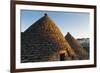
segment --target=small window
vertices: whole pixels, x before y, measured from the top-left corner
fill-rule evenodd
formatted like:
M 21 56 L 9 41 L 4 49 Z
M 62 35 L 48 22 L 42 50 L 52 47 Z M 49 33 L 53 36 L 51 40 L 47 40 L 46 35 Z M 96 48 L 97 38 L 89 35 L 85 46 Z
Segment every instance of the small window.
M 61 53 L 63 54 L 60 54 L 60 61 L 64 61 L 65 59 L 65 53 Z

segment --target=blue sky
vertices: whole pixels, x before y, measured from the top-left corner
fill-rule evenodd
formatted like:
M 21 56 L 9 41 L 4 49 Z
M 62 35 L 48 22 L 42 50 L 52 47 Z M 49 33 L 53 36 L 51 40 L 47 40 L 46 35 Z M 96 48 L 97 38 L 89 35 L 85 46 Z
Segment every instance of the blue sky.
M 76 12 L 61 12 L 47 11 L 43 11 L 29 10 L 21 10 L 21 32 L 25 31 L 26 29 L 40 18 L 45 15 L 43 14 L 46 13 L 47 13 L 56 24 L 60 29 L 64 36 L 68 33 L 66 32 L 70 32 L 75 38 L 89 38 L 89 28 L 90 22 L 89 24 L 90 20 L 89 22 L 90 18 L 89 19 L 90 15 L 89 17 L 90 14 L 88 13 L 84 13 L 80 12 L 82 13 Z

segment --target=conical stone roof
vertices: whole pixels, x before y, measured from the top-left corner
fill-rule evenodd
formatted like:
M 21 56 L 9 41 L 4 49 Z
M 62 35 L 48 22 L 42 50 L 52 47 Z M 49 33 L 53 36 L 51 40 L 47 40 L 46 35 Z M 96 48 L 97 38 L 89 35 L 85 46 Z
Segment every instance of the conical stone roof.
M 59 60 L 59 55 L 63 50 L 63 53 L 65 53 L 66 60 L 71 59 L 77 59 L 77 56 L 74 51 L 70 46 L 63 35 L 60 30 L 56 25 L 52 19 L 46 14 L 34 23 L 27 29 L 25 30 L 27 31 L 23 32 L 21 37 L 22 37 L 21 41 L 23 42 L 21 42 L 22 48 L 21 46 L 22 50 L 22 56 L 23 56 L 22 59 L 22 60 L 26 58 L 24 58 L 26 56 L 29 57 L 25 60 L 23 61 L 27 61 L 31 62 L 30 61 L 34 62 L 43 61 L 49 61 L 49 57 L 51 61 L 52 60 L 56 60 L 55 61 Z
M 76 53 L 77 54 L 79 59 L 89 59 L 89 55 L 87 51 L 83 48 L 77 40 L 68 32 L 66 36 L 65 37 L 65 38 L 68 42 L 71 47 L 72 49 L 73 47 L 73 49 Z

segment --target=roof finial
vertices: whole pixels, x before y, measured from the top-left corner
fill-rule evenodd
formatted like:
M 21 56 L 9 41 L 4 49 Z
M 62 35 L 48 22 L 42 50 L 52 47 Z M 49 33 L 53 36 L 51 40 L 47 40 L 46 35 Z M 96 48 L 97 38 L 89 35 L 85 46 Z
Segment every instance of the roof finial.
M 70 34 L 70 32 L 67 32 L 67 34 Z
M 43 14 L 46 16 L 47 16 L 47 13 Z

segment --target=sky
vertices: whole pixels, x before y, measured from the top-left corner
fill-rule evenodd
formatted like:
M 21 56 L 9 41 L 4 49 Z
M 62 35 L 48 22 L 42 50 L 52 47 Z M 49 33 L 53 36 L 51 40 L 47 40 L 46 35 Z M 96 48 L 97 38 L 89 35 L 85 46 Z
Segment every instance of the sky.
M 91 14 L 87 13 L 84 13 L 80 12 L 82 13 L 78 12 L 63 12 L 49 11 L 43 11 L 29 10 L 21 10 L 21 18 L 20 16 L 21 22 L 21 32 L 23 32 L 30 26 L 39 19 L 44 16 L 44 13 L 47 13 L 50 18 L 54 21 L 61 31 L 64 36 L 68 33 L 66 32 L 70 32 L 72 35 L 73 36 L 76 38 L 89 38 L 89 32 L 90 28 L 89 30 L 90 21 L 88 20 L 90 20 L 90 16 L 89 15 Z

